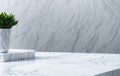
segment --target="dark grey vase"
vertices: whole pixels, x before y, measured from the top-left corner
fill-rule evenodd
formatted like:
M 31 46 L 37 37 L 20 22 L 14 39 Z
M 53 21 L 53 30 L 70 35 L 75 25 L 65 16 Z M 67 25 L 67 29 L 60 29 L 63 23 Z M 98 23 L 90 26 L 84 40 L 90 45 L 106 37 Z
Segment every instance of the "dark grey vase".
M 0 53 L 7 53 L 9 50 L 10 37 L 11 32 L 10 29 L 0 29 Z

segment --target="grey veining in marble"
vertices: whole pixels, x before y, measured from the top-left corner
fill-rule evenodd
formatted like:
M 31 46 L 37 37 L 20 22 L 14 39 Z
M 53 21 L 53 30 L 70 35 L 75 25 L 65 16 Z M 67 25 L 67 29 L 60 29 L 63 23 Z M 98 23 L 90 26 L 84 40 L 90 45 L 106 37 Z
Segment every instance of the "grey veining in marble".
M 11 49 L 6 53 L 0 53 L 0 62 L 6 62 L 17 61 L 28 60 L 35 59 L 35 51 L 34 50 L 30 50 L 26 49 L 28 50 L 24 49 Z
M 35 49 L 38 51 L 53 51 L 80 52 L 90 52 L 111 53 L 120 53 L 120 0 L 0 0 L 0 11 L 13 12 L 19 20 L 19 24 L 12 29 L 11 46 L 11 48 L 24 48 Z
M 10 43 L 10 36 L 11 32 L 10 29 L 0 29 L 0 53 L 4 53 L 8 52 Z
M 117 72 L 120 72 L 120 55 L 118 54 L 106 54 L 88 53 L 65 53 L 47 52 L 36 52 L 36 59 L 34 60 L 24 61 L 14 62 L 0 63 L 0 76 L 119 76 L 120 73 Z

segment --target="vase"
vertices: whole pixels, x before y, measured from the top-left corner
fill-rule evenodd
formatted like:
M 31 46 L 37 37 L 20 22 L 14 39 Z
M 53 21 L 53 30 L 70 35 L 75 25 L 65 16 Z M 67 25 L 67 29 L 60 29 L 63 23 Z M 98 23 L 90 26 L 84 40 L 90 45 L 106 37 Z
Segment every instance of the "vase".
M 10 37 L 11 32 L 10 29 L 0 29 L 0 53 L 7 53 L 9 50 Z

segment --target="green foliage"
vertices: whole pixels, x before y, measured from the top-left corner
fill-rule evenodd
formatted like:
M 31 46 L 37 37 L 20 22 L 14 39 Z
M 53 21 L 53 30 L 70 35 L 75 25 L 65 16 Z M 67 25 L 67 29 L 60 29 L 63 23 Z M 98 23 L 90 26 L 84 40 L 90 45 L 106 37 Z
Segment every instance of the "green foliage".
M 10 29 L 11 28 L 18 23 L 18 20 L 15 20 L 15 15 L 11 14 L 13 13 L 7 14 L 5 12 L 1 12 L 3 13 L 0 13 L 0 29 Z

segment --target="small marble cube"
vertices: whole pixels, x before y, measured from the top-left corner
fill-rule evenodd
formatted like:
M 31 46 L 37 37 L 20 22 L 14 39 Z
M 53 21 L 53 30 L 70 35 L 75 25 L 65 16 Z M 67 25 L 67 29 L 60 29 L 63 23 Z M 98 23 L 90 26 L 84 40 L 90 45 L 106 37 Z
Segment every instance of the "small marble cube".
M 9 53 L 0 53 L 0 61 L 2 62 L 6 62 L 15 61 L 26 60 L 35 59 L 35 52 L 36 51 L 32 50 L 18 49 L 11 49 L 7 52 Z

